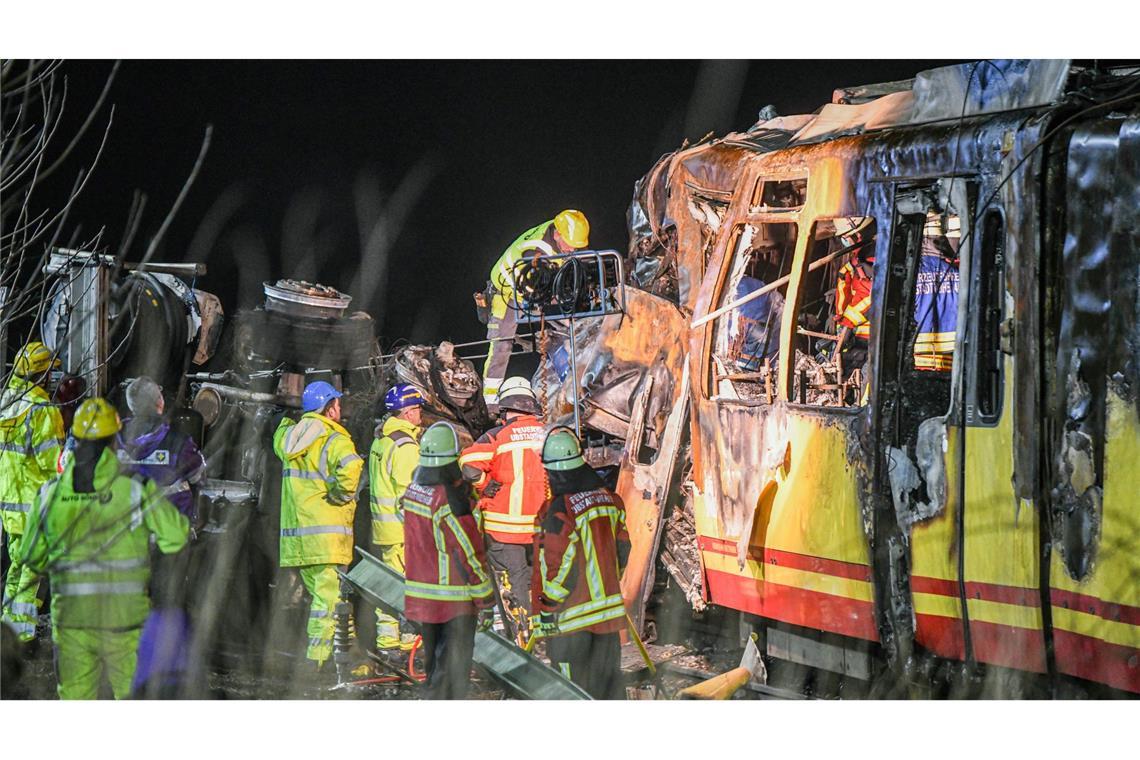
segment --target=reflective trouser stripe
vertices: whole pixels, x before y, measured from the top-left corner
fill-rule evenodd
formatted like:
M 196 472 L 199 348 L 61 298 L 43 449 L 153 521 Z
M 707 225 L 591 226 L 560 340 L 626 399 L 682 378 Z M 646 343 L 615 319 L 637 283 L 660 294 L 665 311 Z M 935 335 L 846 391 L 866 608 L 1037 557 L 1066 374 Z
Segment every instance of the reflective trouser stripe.
M 393 497 L 383 496 L 373 496 L 371 499 L 371 503 L 379 507 L 395 507 L 398 502 L 398 497 L 392 496 Z
M 312 599 L 306 630 L 308 644 L 306 658 L 319 662 L 323 662 L 331 657 L 335 624 L 333 612 L 339 598 L 339 578 L 334 564 L 303 566 L 299 568 L 302 581 Z
M 352 531 L 351 527 L 325 525 L 327 526 L 316 526 L 292 528 L 283 528 L 280 533 L 281 537 L 294 537 L 307 535 L 326 534 L 332 534 L 351 535 Z
M 31 504 L 23 503 L 0 502 L 0 511 L 5 511 L 25 513 L 29 512 L 31 509 Z
M 110 595 L 119 594 L 134 594 L 145 593 L 146 588 L 145 583 L 138 581 L 125 581 L 121 582 L 86 582 L 64 583 L 60 584 L 53 589 L 56 593 L 62 596 L 80 596 L 106 594 Z
M 375 611 L 377 623 L 376 634 L 376 647 L 382 649 L 400 646 L 400 630 L 398 620 L 381 609 L 376 607 Z M 402 575 L 406 572 L 404 553 L 404 544 L 375 544 L 376 554 L 384 564 Z

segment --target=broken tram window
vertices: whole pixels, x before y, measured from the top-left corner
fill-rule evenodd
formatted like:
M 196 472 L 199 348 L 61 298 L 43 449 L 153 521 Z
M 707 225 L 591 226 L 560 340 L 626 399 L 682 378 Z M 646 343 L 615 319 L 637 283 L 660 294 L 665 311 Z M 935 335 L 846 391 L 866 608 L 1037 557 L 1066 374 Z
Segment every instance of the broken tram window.
M 797 227 L 792 223 L 744 224 L 739 230 L 732 246 L 733 263 L 718 300 L 718 308 L 747 299 L 717 319 L 712 358 L 713 383 L 716 394 L 723 398 L 759 399 L 767 403 L 774 401 L 781 326 L 787 287 L 786 277 L 790 272 L 795 250 Z
M 801 281 L 794 347 L 795 365 L 791 374 L 792 386 L 791 399 L 799 403 L 820 406 L 853 406 L 866 404 L 867 349 L 870 338 L 870 314 L 874 263 L 875 222 L 871 217 L 837 217 L 817 220 L 814 226 L 804 274 Z

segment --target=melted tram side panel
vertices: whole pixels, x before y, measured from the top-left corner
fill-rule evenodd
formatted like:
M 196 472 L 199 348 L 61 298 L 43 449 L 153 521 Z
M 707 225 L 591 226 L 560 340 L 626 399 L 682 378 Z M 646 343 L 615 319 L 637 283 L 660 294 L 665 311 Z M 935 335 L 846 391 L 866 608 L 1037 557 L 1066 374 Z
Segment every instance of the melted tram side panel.
M 1049 575 L 1057 671 L 1140 693 L 1140 552 L 1135 548 L 1140 527 L 1140 422 L 1136 397 L 1140 350 L 1136 328 L 1140 264 L 1140 118 L 1123 121 L 1102 123 L 1077 132 L 1070 143 L 1067 229 L 1064 256 L 1066 291 L 1058 347 L 1057 413 L 1064 428 L 1051 454 L 1055 457 L 1054 551 Z M 1112 214 L 1111 230 L 1103 218 L 1106 211 Z
M 648 590 L 651 586 L 664 509 L 673 486 L 671 481 L 685 421 L 684 344 L 681 336 L 685 326 L 684 315 L 673 305 L 664 299 L 630 288 L 627 292 L 627 312 L 621 327 L 604 337 L 604 345 L 615 361 L 635 363 L 648 367 L 660 365 L 666 372 L 655 374 L 673 379 L 667 401 L 661 408 L 670 411 L 664 424 L 658 454 L 652 463 L 642 464 L 637 461 L 639 433 L 628 436 L 616 491 L 624 502 L 631 549 L 622 581 L 623 597 L 632 616 L 639 626 Z

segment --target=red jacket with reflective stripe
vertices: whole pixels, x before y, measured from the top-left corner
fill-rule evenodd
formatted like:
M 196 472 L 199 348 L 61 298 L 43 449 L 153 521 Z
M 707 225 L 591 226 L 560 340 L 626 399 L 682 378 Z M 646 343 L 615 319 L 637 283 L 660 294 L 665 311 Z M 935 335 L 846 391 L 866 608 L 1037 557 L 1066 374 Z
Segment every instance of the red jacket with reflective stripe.
M 604 487 L 590 490 L 555 496 L 541 512 L 534 542 L 535 554 L 532 573 L 532 606 L 537 611 L 554 613 L 559 634 L 585 630 L 599 635 L 624 630 L 626 612 L 621 593 L 617 544 L 619 540 L 627 540 L 624 506 L 620 497 Z
M 875 259 L 873 255 L 869 255 L 865 258 L 860 258 L 861 251 L 867 250 L 868 255 L 872 252 L 868 247 L 854 252 L 851 258 L 840 270 L 838 278 L 835 308 L 838 324 L 853 330 L 856 336 L 868 339 L 870 334 L 869 311 L 872 300 L 872 272 Z
M 425 485 L 414 482 L 406 489 L 401 500 L 404 512 L 405 568 L 405 616 L 410 620 L 426 623 L 443 623 L 462 615 L 474 615 L 477 609 L 490 606 L 493 601 L 491 578 L 487 566 L 483 541 L 463 485 Z
M 528 545 L 532 542 L 535 516 L 548 497 L 547 476 L 541 461 L 541 452 L 546 430 L 534 415 L 519 415 L 505 425 L 491 429 L 463 452 L 459 460 L 466 478 L 473 481 L 480 498 L 479 507 L 482 511 L 484 531 L 500 542 Z M 492 481 L 500 485 L 493 495 L 485 494 Z

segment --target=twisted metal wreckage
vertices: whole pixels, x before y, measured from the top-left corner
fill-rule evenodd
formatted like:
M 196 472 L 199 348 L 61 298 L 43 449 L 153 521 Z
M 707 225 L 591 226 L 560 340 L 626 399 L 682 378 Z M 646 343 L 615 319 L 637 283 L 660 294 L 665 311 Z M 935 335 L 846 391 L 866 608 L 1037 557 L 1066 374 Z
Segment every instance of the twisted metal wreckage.
M 1140 72 L 1083 70 L 1065 61 L 987 61 L 920 72 L 914 80 L 838 90 L 816 114 L 778 117 L 767 108 L 751 129 L 683 147 L 662 157 L 634 187 L 628 256 L 584 287 L 585 306 L 559 296 L 556 310 L 532 315 L 540 361 L 534 380 L 549 422 L 580 424 L 590 463 L 610 470 L 626 506 L 632 545 L 622 591 L 635 626 L 651 634 L 662 586 L 675 586 L 693 609 L 735 610 L 767 656 L 888 685 L 884 694 L 938 681 L 982 681 L 990 694 L 1140 692 L 1140 472 L 1134 466 L 1140 447 Z M 201 561 L 229 606 L 263 607 L 276 559 L 278 465 L 266 446 L 274 415 L 296 402 L 314 366 L 347 388 L 352 432 L 366 441 L 380 389 L 396 378 L 424 387 L 433 416 L 454 419 L 476 435 L 489 424 L 474 367 L 450 346 L 410 346 L 381 362 L 367 314 L 346 315 L 347 297 L 294 282 L 266 285 L 266 307 L 239 315 L 227 371 L 192 375 L 209 455 L 240 450 L 241 457 L 212 456 L 207 537 L 240 537 L 207 545 Z M 916 284 L 926 225 L 931 218 L 959 223 L 957 318 L 950 369 L 931 371 L 915 364 Z M 835 285 L 849 250 L 842 233 L 856 226 L 871 240 L 875 254 L 866 358 L 844 369 L 836 344 Z M 768 329 L 779 340 L 759 366 L 740 363 L 740 306 L 763 293 L 778 294 L 782 307 Z M 245 618 L 213 612 L 200 623 L 206 637 L 248 639 L 266 630 L 265 612 Z M 738 286 L 746 275 L 767 283 L 743 299 Z

